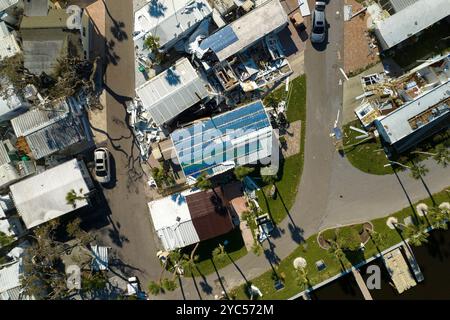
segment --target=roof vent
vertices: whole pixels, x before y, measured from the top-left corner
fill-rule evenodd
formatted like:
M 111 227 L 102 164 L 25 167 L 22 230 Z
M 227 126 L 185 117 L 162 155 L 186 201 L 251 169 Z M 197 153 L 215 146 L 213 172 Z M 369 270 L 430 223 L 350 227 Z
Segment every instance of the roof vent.
M 182 221 L 181 220 L 181 219 L 178 215 L 176 218 L 177 223 L 178 222 Z

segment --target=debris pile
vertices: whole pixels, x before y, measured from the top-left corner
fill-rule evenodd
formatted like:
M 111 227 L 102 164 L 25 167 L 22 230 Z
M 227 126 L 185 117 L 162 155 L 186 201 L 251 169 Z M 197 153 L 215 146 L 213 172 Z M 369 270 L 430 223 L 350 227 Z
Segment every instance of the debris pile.
M 137 99 L 127 103 L 127 112 L 130 116 L 129 119 L 129 123 L 133 130 L 133 133 L 136 138 L 137 143 L 140 149 L 141 157 L 146 162 L 151 151 L 151 145 L 156 142 L 159 142 L 161 138 L 161 130 L 156 124 L 151 117 L 149 113 L 142 105 Z

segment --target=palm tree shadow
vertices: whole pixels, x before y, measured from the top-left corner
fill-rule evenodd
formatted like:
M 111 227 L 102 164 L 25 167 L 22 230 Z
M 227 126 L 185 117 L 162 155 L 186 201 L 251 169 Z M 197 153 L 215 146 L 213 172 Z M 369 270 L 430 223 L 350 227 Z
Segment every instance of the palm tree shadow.
M 413 205 L 413 203 L 400 178 L 396 170 L 392 169 L 406 197 L 411 209 L 413 213 L 414 223 L 417 224 L 418 224 L 420 220 L 419 219 L 416 211 Z
M 288 223 L 288 228 L 291 233 L 291 236 L 292 240 L 298 244 L 299 244 L 305 241 L 304 240 L 303 234 L 304 230 L 296 225 L 285 203 L 281 194 L 277 187 L 277 193 L 288 217 L 290 221 L 289 225 Z
M 219 282 L 222 289 L 225 294 L 225 296 L 228 300 L 229 298 L 229 296 L 222 280 L 222 278 L 219 273 L 217 268 L 213 260 L 213 258 L 210 258 L 211 262 L 216 273 L 218 278 L 218 282 Z
M 444 237 L 443 239 L 442 234 L 438 234 L 435 232 L 430 232 L 429 241 L 425 245 L 427 249 L 427 250 L 432 257 L 437 257 L 442 263 L 446 257 L 445 257 L 443 252 L 441 246 L 445 244 Z
M 110 29 L 111 32 L 116 39 L 121 42 L 121 41 L 129 39 L 127 34 L 124 30 L 125 26 L 124 22 L 120 21 L 118 21 L 112 16 L 111 12 L 110 12 L 105 0 L 102 0 L 103 4 L 104 4 L 105 10 L 108 16 L 111 20 L 113 24 Z
M 176 277 L 178 278 L 180 290 L 182 294 L 183 300 L 186 300 L 185 292 L 184 291 L 183 283 L 181 277 Z
M 198 295 L 200 300 L 204 300 L 203 299 L 200 292 L 196 279 L 195 275 L 193 273 L 192 275 L 192 280 L 194 284 L 194 286 Z
M 229 259 L 241 275 L 243 278 L 245 282 L 245 283 L 249 283 L 248 279 L 246 278 L 244 274 L 240 268 L 235 262 L 232 258 L 228 253 L 227 251 L 226 254 Z
M 208 283 L 206 278 L 202 273 L 198 267 L 196 265 L 196 270 L 202 278 L 202 279 L 199 283 L 200 286 L 203 292 L 208 295 L 211 295 L 213 291 L 213 289 Z

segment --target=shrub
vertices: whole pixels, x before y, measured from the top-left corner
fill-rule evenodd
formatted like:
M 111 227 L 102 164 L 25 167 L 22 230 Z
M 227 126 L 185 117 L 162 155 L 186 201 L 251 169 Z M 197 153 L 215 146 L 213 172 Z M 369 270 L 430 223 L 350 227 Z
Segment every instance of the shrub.
M 336 230 L 337 240 L 341 248 L 344 250 L 354 251 L 360 248 L 361 238 L 356 228 L 354 227 L 346 227 L 344 228 Z

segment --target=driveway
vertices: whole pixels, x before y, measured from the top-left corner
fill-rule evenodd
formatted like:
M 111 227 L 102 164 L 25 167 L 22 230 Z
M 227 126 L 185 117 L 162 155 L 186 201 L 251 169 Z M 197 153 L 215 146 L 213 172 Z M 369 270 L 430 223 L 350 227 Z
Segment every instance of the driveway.
M 134 50 L 131 35 L 133 20 L 133 6 L 132 1 L 105 0 L 106 10 L 106 39 L 108 43 L 107 64 L 105 78 L 106 104 L 106 130 L 107 146 L 111 153 L 112 159 L 112 167 L 115 174 L 115 183 L 102 189 L 109 206 L 108 224 L 95 232 L 99 243 L 110 246 L 118 268 L 126 275 L 137 275 L 141 281 L 142 287 L 146 288 L 149 280 L 157 278 L 161 270 L 160 264 L 156 257 L 157 247 L 148 211 L 147 203 L 150 199 L 145 184 L 145 175 L 141 168 L 139 160 L 139 151 L 134 143 L 132 134 L 127 125 L 128 121 L 125 102 L 134 96 Z

